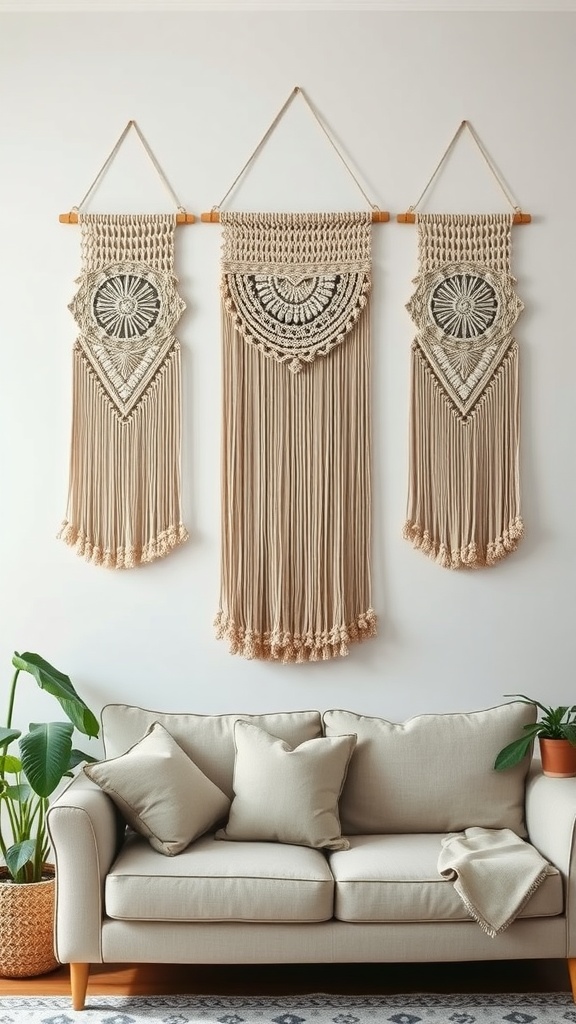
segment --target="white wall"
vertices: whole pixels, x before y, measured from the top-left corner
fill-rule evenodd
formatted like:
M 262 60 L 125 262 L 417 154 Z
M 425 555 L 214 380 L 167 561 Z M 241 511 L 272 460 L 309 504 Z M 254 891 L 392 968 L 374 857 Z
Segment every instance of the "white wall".
M 0 664 L 6 693 L 13 649 L 38 651 L 68 673 L 96 710 L 111 699 L 167 709 L 212 712 L 341 706 L 398 720 L 425 711 L 471 709 L 498 703 L 503 694 L 520 690 L 555 702 L 574 701 L 576 515 L 574 370 L 575 100 L 576 15 L 568 13 L 233 12 L 0 14 L 0 481 Z M 80 267 L 79 228 L 59 225 L 58 215 L 80 199 L 128 119 L 136 119 L 184 203 L 197 214 L 217 203 L 295 83 L 303 87 L 321 112 L 377 202 L 396 213 L 414 201 L 462 118 L 470 119 L 534 223 L 514 230 L 514 270 L 526 309 L 516 329 L 521 353 L 523 419 L 522 484 L 526 537 L 518 551 L 495 569 L 451 574 L 412 549 L 401 537 L 406 501 L 409 349 L 413 331 L 405 306 L 416 269 L 416 229 L 394 223 L 374 228 L 373 352 L 374 458 L 374 605 L 379 616 L 379 636 L 332 663 L 282 666 L 234 659 L 212 633 L 219 583 L 219 227 L 197 224 L 177 231 L 179 287 L 189 306 L 178 331 L 184 350 L 183 505 L 191 540 L 165 560 L 133 571 L 115 572 L 87 565 L 55 537 L 66 506 L 71 398 L 71 352 L 76 330 L 67 308 Z M 364 202 L 298 97 L 260 158 L 235 192 L 227 208 L 296 210 L 362 208 Z M 506 204 L 468 138 L 464 137 L 424 209 L 443 211 L 505 211 Z M 90 206 L 91 211 L 164 211 L 171 206 L 132 134 Z M 52 704 L 23 685 L 17 711 L 22 720 L 52 714 Z

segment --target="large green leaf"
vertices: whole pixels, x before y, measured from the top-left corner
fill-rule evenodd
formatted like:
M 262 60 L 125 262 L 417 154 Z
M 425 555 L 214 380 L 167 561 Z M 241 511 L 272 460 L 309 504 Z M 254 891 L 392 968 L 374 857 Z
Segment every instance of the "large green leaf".
M 516 765 L 522 760 L 527 753 L 533 740 L 533 736 L 529 735 L 514 741 L 501 750 L 497 756 L 494 766 L 494 770 L 501 771 Z
M 23 768 L 30 786 L 39 796 L 48 797 L 54 790 L 67 772 L 71 754 L 73 726 L 69 723 L 53 722 L 54 723 L 31 724 L 29 733 L 20 739 L 20 749 Z
M 85 763 L 96 763 L 99 759 L 77 749 L 73 749 L 72 748 L 68 765 L 68 772 L 70 772 L 80 764 Z
M 94 737 L 98 736 L 99 730 L 99 724 L 94 715 L 76 692 L 69 677 L 59 671 L 37 654 L 26 652 L 20 655 L 16 651 L 12 660 L 14 668 L 30 673 L 36 680 L 40 688 L 45 690 L 57 699 L 69 719 L 78 730 L 89 736 Z
M 4 748 L 8 746 L 14 740 L 19 738 L 21 731 L 10 728 L 0 727 L 0 748 Z
M 12 846 L 6 851 L 6 864 L 13 879 L 17 874 L 28 862 L 33 860 L 36 848 L 36 843 L 33 839 L 28 839 Z
M 21 783 L 16 785 L 10 785 L 6 786 L 3 795 L 8 799 L 15 803 L 22 804 L 32 796 L 32 789 L 27 783 Z
M 22 769 L 22 765 L 20 759 L 12 755 L 0 755 L 0 772 L 3 776 L 5 773 L 12 774 L 18 774 Z

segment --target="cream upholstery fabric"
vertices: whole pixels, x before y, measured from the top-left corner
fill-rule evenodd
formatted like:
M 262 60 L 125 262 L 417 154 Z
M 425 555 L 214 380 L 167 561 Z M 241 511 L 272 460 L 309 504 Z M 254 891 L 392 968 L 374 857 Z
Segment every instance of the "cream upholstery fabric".
M 294 748 L 285 742 L 253 724 L 241 720 L 236 722 L 234 731 L 236 752 L 233 787 L 234 794 L 227 826 L 216 834 L 218 838 L 245 841 L 261 840 L 304 845 L 315 848 L 346 849 L 349 843 L 341 834 L 338 812 L 338 802 L 356 739 L 354 735 L 311 739 Z
M 444 835 L 424 834 L 351 837 L 349 850 L 329 854 L 329 864 L 336 880 L 335 901 L 335 915 L 339 920 L 351 922 L 442 922 L 471 920 L 452 884 L 439 874 L 437 865 Z M 563 911 L 562 878 L 556 871 L 545 879 L 521 912 L 519 917 L 535 917 L 557 915 Z
M 101 714 L 103 740 L 106 757 L 118 756 L 135 744 L 147 731 L 155 721 L 160 722 L 205 775 L 231 799 L 233 794 L 232 783 L 235 757 L 234 736 L 234 722 L 240 718 L 249 721 L 286 741 L 292 746 L 322 735 L 321 717 L 318 711 L 289 712 L 258 715 L 234 714 L 211 716 L 157 712 L 123 704 L 112 704 L 104 707 Z
M 504 772 L 494 772 L 493 765 L 497 754 L 507 744 L 522 735 L 524 725 L 535 720 L 535 709 L 517 701 L 486 710 L 471 713 L 419 716 L 400 724 L 339 710 L 326 711 L 323 718 L 326 736 L 356 733 L 357 741 L 340 802 L 343 834 L 369 834 L 459 831 L 467 827 L 510 828 L 522 837 L 526 836 L 523 810 L 524 786 L 530 759 Z
M 135 920 L 208 921 L 314 922 L 330 919 L 333 911 L 333 880 L 324 855 L 319 851 L 273 843 L 224 843 L 215 841 L 213 835 L 205 835 L 176 858 L 168 859 L 159 856 L 139 836 L 130 837 L 106 879 L 105 898 L 106 912 L 110 917 Z
M 179 853 L 195 839 L 225 817 L 229 807 L 229 799 L 193 762 L 161 724 L 156 722 L 139 742 L 123 755 L 83 767 L 85 774 L 109 795 L 133 829 L 147 837 L 153 848 L 164 855 L 173 856 Z
M 187 964 L 368 963 L 482 961 L 566 956 L 566 927 L 564 917 L 558 916 L 532 920 L 518 920 L 496 940 L 490 939 L 474 922 L 408 923 L 393 926 L 329 921 L 322 923 L 187 923 L 104 920 L 102 930 L 103 961 L 107 963 L 174 963 Z

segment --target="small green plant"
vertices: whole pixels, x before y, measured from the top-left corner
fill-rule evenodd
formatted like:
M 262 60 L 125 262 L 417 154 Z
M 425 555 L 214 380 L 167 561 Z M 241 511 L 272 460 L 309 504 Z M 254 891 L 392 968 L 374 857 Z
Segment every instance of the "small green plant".
M 15 653 L 12 661 L 15 671 L 9 693 L 6 726 L 0 728 L 0 852 L 12 881 L 19 884 L 41 881 L 44 864 L 49 852 L 46 818 L 49 797 L 64 777 L 71 775 L 73 769 L 83 761 L 93 762 L 95 758 L 72 747 L 72 735 L 75 728 L 89 737 L 98 737 L 99 727 L 96 717 L 76 692 L 69 678 L 35 653 Z M 12 727 L 14 705 L 18 679 L 22 672 L 30 674 L 41 689 L 54 696 L 67 716 L 68 721 L 31 724 L 26 734 Z M 7 750 L 17 740 L 19 748 L 19 757 Z
M 541 717 L 537 722 L 524 726 L 524 735 L 511 743 L 500 751 L 495 761 L 494 768 L 499 771 L 515 766 L 524 758 L 535 738 L 568 740 L 571 745 L 576 747 L 576 705 L 552 707 L 546 706 L 536 700 L 521 694 L 505 694 L 504 696 L 517 698 L 520 702 L 537 707 L 541 713 Z

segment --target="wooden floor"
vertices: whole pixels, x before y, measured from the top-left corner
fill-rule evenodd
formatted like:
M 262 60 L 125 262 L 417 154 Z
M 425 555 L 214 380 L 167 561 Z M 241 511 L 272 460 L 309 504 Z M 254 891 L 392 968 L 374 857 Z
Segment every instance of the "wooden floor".
M 95 965 L 91 971 L 88 995 L 206 994 L 225 995 L 285 995 L 315 992 L 351 994 L 381 994 L 419 992 L 496 992 L 523 992 L 570 991 L 566 962 L 555 960 L 535 960 L 453 964 L 270 965 L 260 966 L 137 965 Z M 36 979 L 16 980 L 0 978 L 0 995 L 66 995 L 70 993 L 68 968 L 64 967 Z

